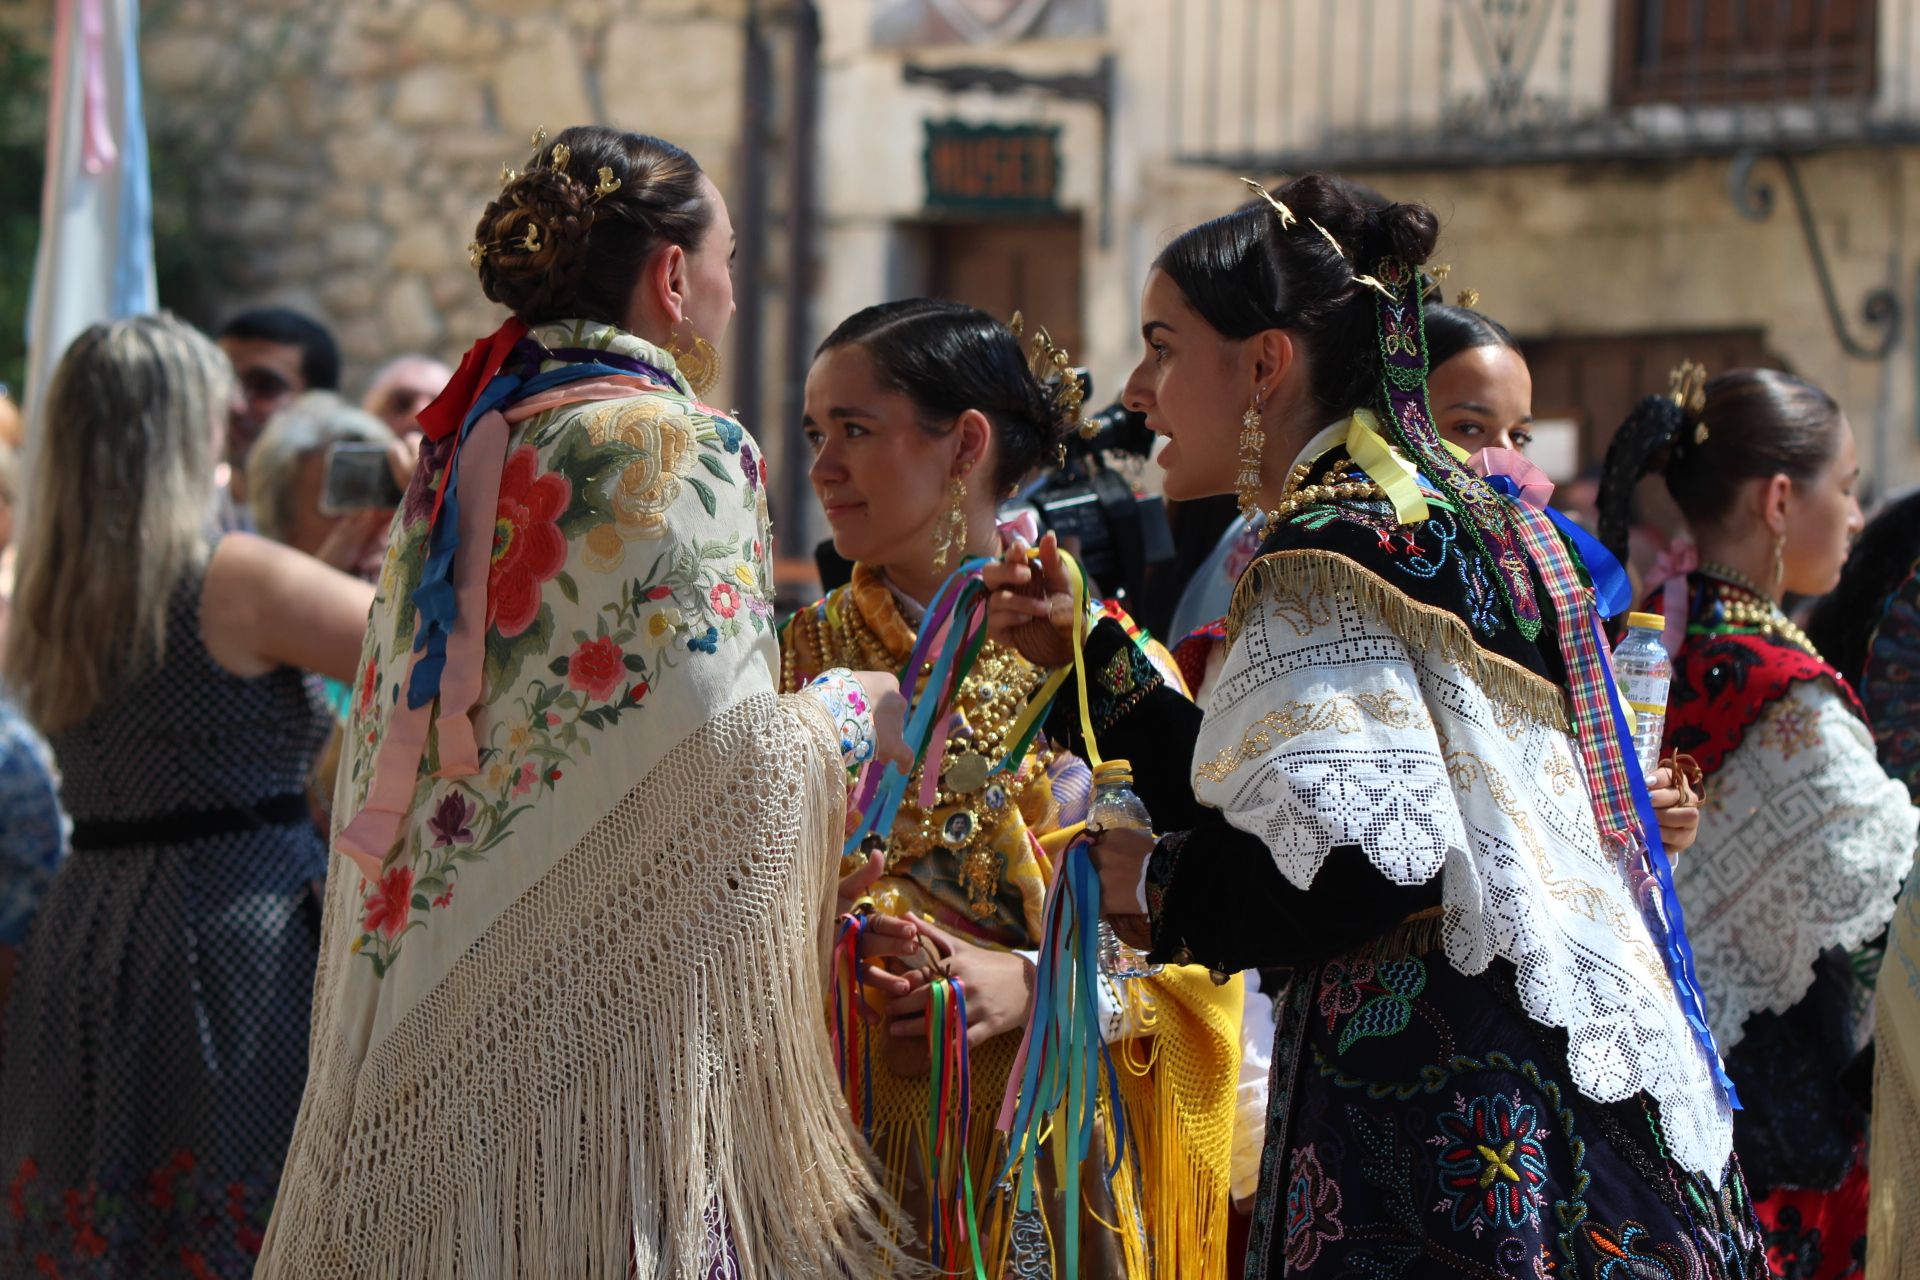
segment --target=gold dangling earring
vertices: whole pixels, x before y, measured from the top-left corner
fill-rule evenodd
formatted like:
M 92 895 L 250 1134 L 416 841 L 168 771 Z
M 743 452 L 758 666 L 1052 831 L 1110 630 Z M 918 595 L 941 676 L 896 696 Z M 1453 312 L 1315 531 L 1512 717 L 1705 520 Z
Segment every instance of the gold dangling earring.
M 690 323 L 683 321 L 687 327 L 688 347 L 682 348 L 677 331 L 670 335 L 666 350 L 674 359 L 679 370 L 696 397 L 704 396 L 718 381 L 721 375 L 722 361 L 715 347 L 693 330 Z
M 1236 485 L 1239 513 L 1249 526 L 1255 526 L 1265 514 L 1260 505 L 1261 462 L 1264 449 L 1264 428 L 1260 397 L 1257 393 L 1243 417 L 1239 445 L 1239 468 Z
M 1779 596 L 1784 582 L 1784 550 L 1785 536 L 1784 532 L 1776 532 L 1774 536 L 1773 551 L 1773 567 L 1772 590 L 1774 595 Z
M 945 569 L 950 556 L 957 552 L 963 555 L 967 540 L 968 529 L 964 504 L 966 489 L 963 478 L 957 476 L 951 481 L 949 505 L 945 514 L 935 528 L 933 536 L 934 554 L 933 566 L 937 572 Z

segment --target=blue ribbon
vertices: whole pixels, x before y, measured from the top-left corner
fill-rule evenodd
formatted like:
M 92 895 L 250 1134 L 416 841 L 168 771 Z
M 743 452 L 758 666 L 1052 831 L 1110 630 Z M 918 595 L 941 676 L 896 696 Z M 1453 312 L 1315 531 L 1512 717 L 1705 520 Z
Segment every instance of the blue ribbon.
M 468 458 L 462 447 L 446 477 L 440 512 L 431 530 L 421 581 L 411 598 L 420 616 L 413 647 L 417 656 L 410 674 L 407 696 L 410 709 L 429 705 L 438 696 L 446 660 L 446 647 L 457 617 L 457 597 L 453 582 L 453 565 L 459 546 L 459 479 Z M 488 413 L 553 388 L 592 378 L 632 376 L 627 370 L 595 362 L 572 364 L 543 373 L 499 372 L 482 392 L 463 420 L 458 436 L 462 446 L 476 423 Z
M 1647 853 L 1660 889 L 1661 908 L 1666 921 L 1664 947 L 1670 977 L 1683 1012 L 1710 1064 L 1731 1109 L 1743 1109 L 1734 1083 L 1726 1072 L 1715 1040 L 1706 1020 L 1705 1002 L 1699 986 L 1693 953 L 1685 925 L 1683 908 L 1674 883 L 1672 865 L 1664 847 L 1646 783 L 1637 765 L 1626 769 Z M 1608 683 L 1608 703 L 1616 736 L 1624 746 L 1632 741 L 1617 685 L 1611 679 Z M 1606 638 L 1598 617 L 1591 622 L 1604 651 Z
M 944 582 L 926 612 L 928 619 L 948 618 L 948 633 L 930 674 L 916 687 L 905 730 L 905 742 L 914 747 L 916 768 L 928 749 L 934 715 L 953 668 L 965 647 L 968 615 L 975 597 L 984 591 L 977 574 L 992 561 L 985 557 L 972 557 L 963 562 Z M 870 833 L 887 839 L 908 788 L 911 773 L 889 762 L 873 797 L 862 814 L 860 824 L 843 846 L 843 854 L 855 854 Z M 948 597 L 957 593 L 962 597 L 948 610 Z
M 1705 1016 L 1705 1001 L 1698 983 L 1694 957 L 1685 926 L 1683 910 L 1673 879 L 1671 860 L 1665 850 L 1644 777 L 1637 765 L 1625 769 L 1649 860 L 1660 889 L 1661 909 L 1665 924 L 1663 945 L 1669 976 L 1684 1015 L 1708 1059 L 1732 1110 L 1742 1109 L 1734 1084 L 1727 1074 Z M 1573 547 L 1587 569 L 1602 616 L 1611 617 L 1629 609 L 1633 604 L 1631 582 L 1621 564 L 1603 544 L 1557 510 L 1547 507 L 1541 509 Z M 1629 761 L 1637 761 L 1616 681 L 1606 681 L 1613 730 Z M 1520 501 L 1518 486 L 1510 476 L 1496 475 L 1486 477 L 1493 488 L 1511 500 Z M 1603 654 L 1609 647 L 1599 617 L 1592 619 L 1597 642 Z

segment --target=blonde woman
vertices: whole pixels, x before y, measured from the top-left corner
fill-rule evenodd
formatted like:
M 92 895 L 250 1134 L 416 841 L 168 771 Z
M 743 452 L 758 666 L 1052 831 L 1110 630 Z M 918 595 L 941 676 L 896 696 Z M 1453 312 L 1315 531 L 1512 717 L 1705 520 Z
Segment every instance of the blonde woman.
M 349 678 L 374 589 L 287 548 L 243 534 L 214 535 L 215 466 L 234 379 L 225 357 L 191 327 L 163 314 L 90 327 L 68 349 L 50 387 L 45 431 L 29 479 L 5 669 L 25 713 L 52 742 L 73 824 L 72 852 L 54 879 L 20 959 L 0 1080 L 0 1167 L 11 1201 L 0 1221 L 0 1271 L 117 1276 L 251 1274 L 304 1081 L 318 922 L 309 883 L 324 876 L 325 846 L 308 821 L 302 784 L 330 721 L 309 671 Z

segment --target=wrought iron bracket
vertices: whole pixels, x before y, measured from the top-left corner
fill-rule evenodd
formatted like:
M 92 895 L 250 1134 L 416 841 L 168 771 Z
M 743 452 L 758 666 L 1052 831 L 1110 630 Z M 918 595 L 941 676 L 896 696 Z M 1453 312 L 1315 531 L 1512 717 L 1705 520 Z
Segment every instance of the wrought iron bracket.
M 1094 72 L 1034 76 L 1003 66 L 961 65 L 932 67 L 908 62 L 902 69 L 905 83 L 936 86 L 953 94 L 978 89 L 1001 97 L 1031 92 L 1058 99 L 1091 104 L 1098 110 L 1100 122 L 1100 166 L 1098 190 L 1098 232 L 1100 248 L 1110 247 L 1112 231 L 1113 123 L 1116 93 L 1116 60 L 1112 54 L 1102 56 Z
M 1729 172 L 1729 198 L 1740 215 L 1755 222 L 1770 217 L 1777 202 L 1773 185 L 1755 176 L 1761 161 L 1771 158 L 1780 168 L 1793 203 L 1830 323 L 1843 350 L 1852 358 L 1868 361 L 1887 360 L 1899 340 L 1903 317 L 1902 303 L 1890 287 L 1880 285 L 1868 291 L 1860 304 L 1860 319 L 1872 334 L 1871 342 L 1862 342 L 1849 327 L 1848 319 L 1841 305 L 1796 159 L 1789 153 L 1766 154 L 1747 150 L 1734 156 Z

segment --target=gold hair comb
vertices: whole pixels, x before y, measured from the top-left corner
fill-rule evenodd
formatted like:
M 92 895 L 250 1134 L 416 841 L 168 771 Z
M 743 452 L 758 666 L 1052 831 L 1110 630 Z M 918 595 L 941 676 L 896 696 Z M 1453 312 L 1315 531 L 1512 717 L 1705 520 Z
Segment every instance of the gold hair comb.
M 1051 403 L 1057 417 L 1071 425 L 1085 437 L 1091 435 L 1081 413 L 1085 391 L 1072 367 L 1069 353 L 1055 344 L 1045 327 L 1038 327 L 1031 342 L 1029 368 L 1034 377 L 1044 384 L 1051 379 L 1056 381 L 1051 393 Z M 1008 325 L 1017 338 L 1024 336 L 1024 316 L 1016 310 Z
M 1243 177 L 1241 181 L 1270 205 L 1279 216 L 1283 229 L 1290 229 L 1297 223 L 1297 218 L 1288 206 L 1275 197 L 1261 184 L 1250 178 Z
M 1704 387 L 1708 374 L 1703 364 L 1688 360 L 1671 371 L 1669 397 L 1675 405 L 1686 411 L 1697 414 L 1704 410 L 1706 399 Z M 1704 444 L 1710 436 L 1706 421 L 1702 420 L 1695 425 L 1692 438 L 1695 445 Z
M 1470 288 L 1464 288 L 1456 296 L 1457 305 L 1467 309 L 1473 309 L 1478 305 L 1481 295 L 1477 290 Z

